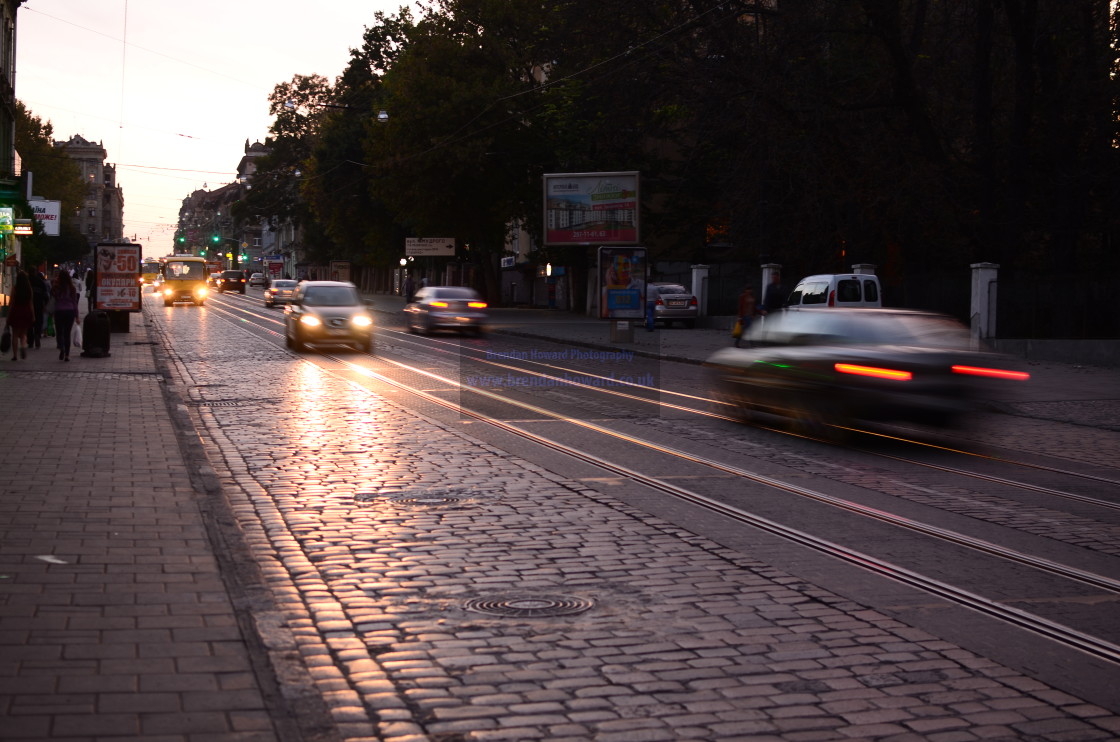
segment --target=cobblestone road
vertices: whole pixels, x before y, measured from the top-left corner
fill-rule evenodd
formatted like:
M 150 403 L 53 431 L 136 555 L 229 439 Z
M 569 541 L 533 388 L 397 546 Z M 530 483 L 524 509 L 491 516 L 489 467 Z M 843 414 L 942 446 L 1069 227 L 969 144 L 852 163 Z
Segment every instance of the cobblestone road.
M 172 341 L 167 348 L 187 405 L 204 435 L 209 458 L 265 577 L 285 612 L 288 639 L 305 660 L 343 735 L 350 740 L 738 740 L 920 739 L 953 742 L 982 739 L 1111 740 L 1120 736 L 1117 715 L 776 570 L 518 459 L 391 403 L 246 332 L 207 323 L 197 352 Z M 198 333 L 198 312 L 156 314 L 170 336 Z

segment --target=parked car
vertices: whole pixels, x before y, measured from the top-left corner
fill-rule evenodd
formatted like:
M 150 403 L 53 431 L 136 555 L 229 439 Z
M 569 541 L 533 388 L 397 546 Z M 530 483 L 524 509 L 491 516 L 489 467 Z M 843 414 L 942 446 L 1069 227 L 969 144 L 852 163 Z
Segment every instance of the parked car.
M 248 285 L 251 287 L 266 287 L 269 285 L 269 281 L 267 277 L 265 277 L 263 273 L 258 272 L 256 273 L 252 273 L 249 279 Z
M 753 324 L 744 337 L 750 347 L 720 349 L 706 361 L 717 397 L 747 420 L 763 412 L 788 417 L 803 429 L 816 433 L 832 433 L 855 422 L 904 421 L 949 426 L 988 401 L 995 401 L 1011 390 L 1008 385 L 1029 378 L 1011 358 L 984 350 L 972 350 L 972 338 L 966 326 L 947 316 L 934 313 L 894 309 L 854 309 L 842 312 L 821 308 L 774 313 Z
M 877 276 L 870 274 L 819 274 L 806 277 L 800 280 L 791 293 L 786 303 L 786 308 L 817 307 L 842 308 L 882 307 L 880 283 Z
M 362 300 L 355 285 L 347 282 L 325 281 L 304 281 L 298 283 L 294 295 L 285 308 L 285 336 L 287 346 L 298 351 L 305 350 L 307 346 L 341 345 L 354 347 L 366 352 L 371 352 L 373 347 L 373 320 L 368 308 Z
M 264 302 L 267 307 L 273 307 L 277 303 L 285 304 L 289 303 L 295 294 L 298 282 L 290 279 L 278 279 L 273 281 L 263 292 L 264 298 Z
M 671 326 L 673 322 L 681 322 L 688 328 L 694 327 L 699 314 L 699 308 L 697 299 L 684 285 L 673 283 L 664 283 L 659 282 L 647 284 L 647 301 L 654 304 L 654 322 L 663 322 L 666 327 Z
M 421 288 L 414 294 L 413 301 L 405 307 L 407 325 L 410 332 L 428 334 L 436 330 L 456 330 L 460 332 L 470 331 L 477 335 L 483 334 L 488 318 L 486 310 L 488 305 L 476 291 L 468 287 L 431 286 Z
M 226 270 L 221 273 L 217 287 L 219 292 L 234 291 L 244 294 L 246 290 L 246 279 L 242 271 L 238 270 Z

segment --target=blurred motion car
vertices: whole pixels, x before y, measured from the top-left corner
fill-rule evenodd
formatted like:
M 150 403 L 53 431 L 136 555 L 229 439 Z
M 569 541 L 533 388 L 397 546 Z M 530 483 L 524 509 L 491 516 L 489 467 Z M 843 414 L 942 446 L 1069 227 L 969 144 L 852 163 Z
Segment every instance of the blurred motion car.
M 273 281 L 263 292 L 265 306 L 270 308 L 275 306 L 276 303 L 286 304 L 290 302 L 295 294 L 298 282 L 290 279 L 278 279 Z
M 294 295 L 285 307 L 285 337 L 287 346 L 298 351 L 304 351 L 308 345 L 321 346 L 347 346 L 356 348 L 368 353 L 373 349 L 373 321 L 370 311 L 361 298 L 355 285 L 348 282 L 326 281 L 304 281 L 298 283 Z
M 816 435 L 837 435 L 839 429 L 859 422 L 907 422 L 950 427 L 984 405 L 1010 396 L 1013 384 L 1030 379 L 1014 359 L 984 349 L 973 350 L 973 340 L 967 328 L 953 318 L 937 313 L 898 309 L 853 309 L 846 311 L 819 308 L 776 312 L 753 324 L 743 338 L 750 347 L 722 349 L 705 361 L 717 400 L 731 406 L 742 420 L 757 419 L 762 412 L 787 417 L 799 430 Z
M 217 287 L 219 292 L 234 291 L 244 294 L 246 290 L 246 280 L 242 271 L 238 270 L 226 270 L 221 273 Z
M 699 314 L 698 300 L 687 288 L 680 284 L 655 282 L 647 285 L 647 301 L 654 304 L 654 322 L 662 322 L 666 327 L 670 327 L 674 321 L 679 321 L 689 328 L 694 327 Z
M 487 303 L 475 290 L 466 287 L 438 286 L 430 286 L 419 289 L 415 294 L 412 302 L 405 307 L 406 321 L 409 331 L 413 333 L 429 334 L 437 330 L 454 330 L 482 335 L 488 322 Z
M 256 273 L 252 273 L 247 284 L 251 287 L 267 287 L 270 283 L 263 273 L 258 272 Z

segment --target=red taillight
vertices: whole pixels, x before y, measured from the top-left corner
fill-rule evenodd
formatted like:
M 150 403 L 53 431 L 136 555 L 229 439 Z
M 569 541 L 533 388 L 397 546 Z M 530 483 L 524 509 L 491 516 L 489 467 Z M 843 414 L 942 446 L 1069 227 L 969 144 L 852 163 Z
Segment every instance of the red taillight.
M 483 309 L 488 306 L 486 302 L 468 302 L 468 307 L 476 309 Z
M 835 370 L 841 373 L 893 380 L 912 380 L 912 375 L 910 372 L 883 368 L 862 366 L 850 364 L 838 363 L 834 365 Z
M 443 301 L 432 301 L 429 306 L 436 307 L 445 308 L 449 306 L 447 302 Z
M 659 297 L 658 297 L 655 303 L 656 306 L 664 306 L 664 301 Z
M 698 302 L 695 296 L 692 296 L 690 300 L 690 306 L 694 306 L 692 307 L 698 306 Z
M 960 374 L 1012 380 L 1019 380 L 1024 381 L 1030 379 L 1030 374 L 1025 372 L 1021 372 L 999 369 L 954 365 L 952 371 Z
M 831 307 L 835 307 L 835 290 L 831 290 L 828 297 L 827 306 Z

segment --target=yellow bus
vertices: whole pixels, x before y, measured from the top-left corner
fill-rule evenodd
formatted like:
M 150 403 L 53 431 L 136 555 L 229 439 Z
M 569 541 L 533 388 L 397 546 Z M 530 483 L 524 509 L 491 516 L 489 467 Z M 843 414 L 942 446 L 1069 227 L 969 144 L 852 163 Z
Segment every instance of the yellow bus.
M 154 285 L 161 274 L 161 266 L 160 261 L 153 259 L 145 259 L 142 261 L 139 281 L 141 286 L 148 285 Z

